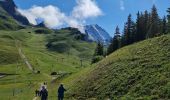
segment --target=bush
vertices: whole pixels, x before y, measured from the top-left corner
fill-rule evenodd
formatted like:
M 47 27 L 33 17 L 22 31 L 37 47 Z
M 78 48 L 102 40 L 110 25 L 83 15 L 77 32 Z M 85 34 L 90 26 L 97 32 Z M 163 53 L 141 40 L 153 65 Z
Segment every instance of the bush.
M 70 47 L 67 43 L 58 43 L 54 42 L 53 43 L 49 43 L 45 46 L 49 49 L 60 53 L 63 53 L 69 51 Z
M 170 82 L 168 83 L 167 84 L 167 85 L 162 88 L 163 93 L 162 91 L 161 96 L 163 98 L 170 98 Z
M 95 63 L 99 62 L 100 61 L 105 57 L 101 56 L 94 56 L 92 60 L 92 64 Z
M 37 71 L 37 74 L 40 74 L 40 71 Z
M 57 75 L 57 72 L 51 72 L 51 75 Z
M 35 30 L 35 33 L 40 34 L 48 34 L 52 33 L 52 31 L 48 29 L 39 29 Z

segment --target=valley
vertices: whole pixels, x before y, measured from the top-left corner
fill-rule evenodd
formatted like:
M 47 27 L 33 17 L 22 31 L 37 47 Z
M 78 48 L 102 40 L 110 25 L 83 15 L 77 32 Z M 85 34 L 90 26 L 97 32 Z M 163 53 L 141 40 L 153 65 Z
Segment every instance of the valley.
M 34 97 L 34 93 L 35 89 L 39 89 L 40 85 L 40 83 L 47 82 L 48 82 L 49 91 L 51 95 L 55 96 L 56 90 L 58 86 L 60 78 L 66 77 L 71 74 L 75 73 L 80 70 L 81 70 L 85 67 L 90 66 L 90 61 L 86 60 L 83 60 L 83 66 L 81 66 L 80 62 L 80 58 L 77 56 L 79 52 L 73 49 L 75 51 L 75 55 L 66 53 L 63 53 L 63 54 L 48 50 L 45 45 L 47 44 L 46 39 L 47 36 L 44 34 L 35 34 L 33 29 L 27 28 L 29 29 L 25 29 L 17 31 L 2 31 L 0 32 L 1 42 L 0 40 L 1 46 L 1 66 L 0 73 L 13 74 L 15 75 L 8 75 L 2 78 L 1 77 L 0 86 L 1 89 L 0 92 L 2 94 L 1 99 L 2 100 L 7 100 L 5 99 L 14 100 L 22 100 L 24 99 L 29 100 Z M 92 43 L 83 43 L 83 41 L 82 40 L 82 45 L 87 45 L 85 44 L 91 45 L 93 46 L 88 48 L 92 48 L 96 46 Z M 52 71 L 57 73 L 57 75 L 51 76 Z M 41 71 L 38 74 L 37 71 Z M 90 49 L 93 54 L 93 51 Z M 53 84 L 51 84 L 52 80 Z M 53 81 L 54 80 L 54 79 L 57 81 Z M 57 78 L 58 76 L 59 80 Z M 86 49 L 87 50 L 88 46 Z M 26 95 L 28 96 L 23 96 Z
M 61 0 L 51 1 L 28 1 L 26 2 L 22 0 L 0 0 L 0 100 L 43 100 L 42 98 L 48 98 L 48 100 L 55 100 L 60 97 L 66 100 L 170 100 L 170 18 L 170 8 L 165 8 L 169 2 L 164 0 L 166 2 L 158 1 L 160 0 L 149 2 L 151 1 L 133 1 L 133 5 L 130 1 L 118 0 L 103 1 L 91 0 L 73 0 L 74 2 Z M 115 26 L 115 31 L 112 38 L 111 30 Z M 114 12 L 109 12 L 111 7 Z M 102 11 L 99 6 L 103 5 Z M 147 8 L 144 12 L 142 8 Z M 157 10 L 157 5 L 160 10 L 162 11 Z M 109 33 L 103 28 L 105 28 L 109 31 Z M 119 2 L 119 6 L 115 5 Z M 151 9 L 147 10 L 149 6 Z M 70 12 L 70 6 L 72 9 Z

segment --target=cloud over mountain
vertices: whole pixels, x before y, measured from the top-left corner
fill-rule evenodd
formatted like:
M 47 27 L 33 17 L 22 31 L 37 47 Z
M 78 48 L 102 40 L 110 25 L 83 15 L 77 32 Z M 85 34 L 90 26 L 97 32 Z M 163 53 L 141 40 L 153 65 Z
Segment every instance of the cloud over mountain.
M 102 15 L 102 13 L 101 9 L 100 9 L 95 1 L 96 0 L 76 0 L 77 5 L 76 5 L 70 13 L 70 15 L 66 15 L 63 11 L 62 13 L 61 11 L 58 7 L 50 5 L 44 7 L 38 6 L 34 6 L 29 9 L 18 9 L 19 12 L 24 15 L 28 18 L 29 22 L 35 25 L 37 24 L 36 19 L 40 18 L 44 20 L 45 25 L 50 28 L 54 28 L 61 27 L 64 25 L 66 25 L 78 28 L 81 30 L 84 30 L 80 28 L 86 21 L 89 18 L 97 17 Z
M 46 26 L 51 28 L 60 26 L 61 25 L 64 23 L 64 19 L 66 18 L 65 14 L 60 11 L 60 9 L 51 5 L 44 7 L 37 6 L 33 6 L 32 8 L 25 10 L 19 9 L 20 12 L 28 18 L 29 22 L 35 25 L 37 24 L 36 19 L 40 18 L 43 19 Z

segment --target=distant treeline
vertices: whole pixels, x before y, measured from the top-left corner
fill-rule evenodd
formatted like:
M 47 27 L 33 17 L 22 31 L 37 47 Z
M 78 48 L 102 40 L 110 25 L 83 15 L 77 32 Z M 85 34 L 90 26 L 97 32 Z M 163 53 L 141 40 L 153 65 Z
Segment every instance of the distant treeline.
M 167 9 L 168 15 L 162 18 L 158 15 L 156 6 L 154 4 L 150 12 L 147 11 L 147 10 L 143 12 L 138 12 L 137 14 L 137 18 L 135 22 L 134 20 L 133 22 L 132 17 L 130 13 L 127 19 L 127 22 L 125 23 L 124 28 L 122 35 L 121 34 L 119 31 L 119 27 L 117 25 L 116 31 L 112 40 L 107 50 L 107 55 L 108 55 L 118 49 L 124 46 L 132 44 L 136 42 L 141 41 L 146 39 L 151 38 L 165 34 L 170 33 L 170 8 Z
M 92 61 L 92 63 L 94 63 L 98 61 L 101 57 L 108 55 L 120 48 L 146 39 L 151 38 L 165 34 L 166 34 L 170 33 L 170 8 L 167 9 L 167 11 L 168 15 L 161 18 L 158 14 L 157 9 L 155 5 L 152 6 L 151 12 L 147 11 L 147 10 L 143 12 L 137 12 L 137 18 L 135 22 L 134 20 L 133 22 L 132 17 L 130 13 L 127 19 L 127 21 L 124 25 L 124 29 L 121 35 L 121 32 L 120 34 L 119 27 L 117 26 L 115 31 L 114 36 L 112 39 L 110 44 L 105 52 L 103 45 L 101 42 L 98 42 L 98 44 L 95 51 L 94 57 Z

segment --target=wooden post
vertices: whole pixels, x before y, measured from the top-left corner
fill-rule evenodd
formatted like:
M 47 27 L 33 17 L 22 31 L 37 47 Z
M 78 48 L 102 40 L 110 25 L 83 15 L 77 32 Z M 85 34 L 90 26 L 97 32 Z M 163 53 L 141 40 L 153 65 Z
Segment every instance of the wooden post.
M 12 96 L 15 96 L 15 89 L 13 89 L 12 92 Z
M 81 68 L 83 65 L 83 60 L 81 58 L 80 62 Z
M 65 58 L 62 58 L 62 63 L 64 59 Z

